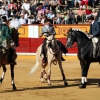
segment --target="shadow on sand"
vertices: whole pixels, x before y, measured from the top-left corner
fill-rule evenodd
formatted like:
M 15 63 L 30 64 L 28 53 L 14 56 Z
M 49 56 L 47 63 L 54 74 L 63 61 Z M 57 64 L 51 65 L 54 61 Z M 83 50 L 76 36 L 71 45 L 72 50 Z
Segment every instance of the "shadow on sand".
M 70 87 L 79 86 L 79 85 L 81 81 L 80 79 L 67 79 L 67 83 L 68 82 L 70 81 L 74 83 L 72 84 L 68 84 L 68 86 L 62 85 L 61 84 L 59 85 L 43 86 L 34 87 L 28 88 L 22 88 L 18 89 L 15 91 L 9 89 L 7 90 L 2 91 L 2 92 L 0 90 L 0 93 L 12 92 L 24 91 L 31 90 L 39 90 L 43 89 L 41 90 L 46 89 L 51 89 L 62 88 L 66 88 Z M 96 79 L 95 77 L 95 79 L 91 78 L 92 79 L 88 79 L 88 84 L 86 85 L 98 85 L 96 84 L 100 83 L 100 79 Z M 51 80 L 52 83 L 58 83 L 63 82 L 63 80 Z

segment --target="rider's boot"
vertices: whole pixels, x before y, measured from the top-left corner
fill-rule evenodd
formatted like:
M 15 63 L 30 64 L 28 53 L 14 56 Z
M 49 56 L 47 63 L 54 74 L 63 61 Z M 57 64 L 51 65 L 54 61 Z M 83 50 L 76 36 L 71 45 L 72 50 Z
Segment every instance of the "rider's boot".
M 65 61 L 65 60 L 62 55 L 61 60 L 61 61 Z
M 47 59 L 46 55 L 45 56 L 43 53 L 44 57 L 42 61 L 44 63 L 48 62 L 47 61 Z

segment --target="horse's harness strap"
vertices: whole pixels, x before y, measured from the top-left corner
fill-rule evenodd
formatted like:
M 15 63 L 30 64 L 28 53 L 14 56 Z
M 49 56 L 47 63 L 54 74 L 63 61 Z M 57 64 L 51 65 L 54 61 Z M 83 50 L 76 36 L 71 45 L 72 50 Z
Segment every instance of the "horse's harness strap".
M 57 57 L 60 51 L 60 47 L 59 46 L 59 51 L 55 54 L 53 54 L 50 50 L 49 48 L 49 51 L 50 53 Z M 55 37 L 54 39 L 56 40 Z

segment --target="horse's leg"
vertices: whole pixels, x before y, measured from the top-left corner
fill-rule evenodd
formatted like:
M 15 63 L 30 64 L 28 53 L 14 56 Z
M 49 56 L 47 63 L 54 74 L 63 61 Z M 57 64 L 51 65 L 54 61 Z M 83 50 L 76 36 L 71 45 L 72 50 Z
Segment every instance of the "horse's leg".
M 79 88 L 86 88 L 87 80 L 88 71 L 90 64 L 90 62 L 86 61 L 87 62 L 81 61 L 80 61 L 82 73 L 81 84 L 80 83 Z
M 43 81 L 44 83 L 44 79 L 47 80 L 47 74 L 44 67 L 43 69 L 42 67 L 40 78 L 42 83 Z
M 47 63 L 42 63 L 42 62 L 41 60 L 41 64 L 40 64 L 42 68 L 41 71 L 41 75 L 40 76 L 41 82 L 44 82 L 44 77 L 46 80 L 46 74 L 45 76 L 46 73 L 45 68 L 47 65 Z
M 6 66 L 4 65 L 2 65 L 3 71 L 2 75 L 0 79 L 0 83 L 2 83 L 3 80 L 6 72 Z
M 58 57 L 58 62 L 61 73 L 63 78 L 64 84 L 64 85 L 68 85 L 67 81 L 66 80 L 64 72 L 62 66 L 61 57 Z
M 51 60 L 49 58 L 48 65 L 48 76 L 47 77 L 48 85 L 51 85 L 50 77 L 51 75 Z
M 43 79 L 43 69 L 41 69 L 41 73 L 40 78 L 41 82 L 45 81 Z
M 44 79 L 47 80 L 47 74 L 44 68 L 43 71 Z
M 15 65 L 14 64 L 10 64 L 11 76 L 12 82 L 13 90 L 16 90 L 16 87 L 14 81 L 14 67 Z

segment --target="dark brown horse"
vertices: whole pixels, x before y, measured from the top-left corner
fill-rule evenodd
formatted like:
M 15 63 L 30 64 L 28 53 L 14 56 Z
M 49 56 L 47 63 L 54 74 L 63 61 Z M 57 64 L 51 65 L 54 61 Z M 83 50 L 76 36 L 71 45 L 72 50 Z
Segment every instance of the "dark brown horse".
M 7 54 L 6 53 L 8 52 L 2 53 L 1 51 L 0 56 L 0 68 L 2 65 L 3 71 L 2 75 L 0 79 L 0 83 L 2 83 L 6 72 L 6 65 L 9 64 L 10 65 L 11 75 L 11 80 L 12 84 L 11 82 L 13 89 L 14 90 L 16 90 L 16 87 L 14 81 L 14 71 L 15 63 L 14 63 L 17 57 L 16 50 L 15 52 L 15 47 L 18 47 L 19 45 L 19 34 L 17 30 L 15 29 L 14 29 L 11 34 L 11 37 L 14 43 L 14 46 L 12 47 L 9 42 L 8 40 L 8 47 L 9 55 L 10 59 L 13 59 L 13 61 L 11 62 L 8 61 L 8 59 L 6 59 Z

